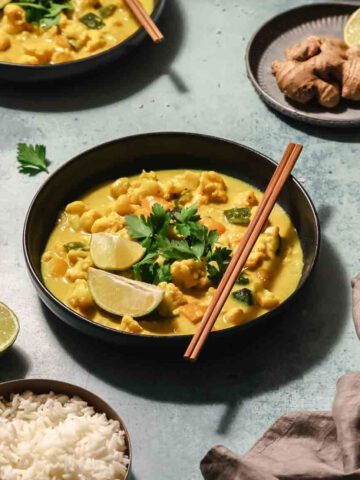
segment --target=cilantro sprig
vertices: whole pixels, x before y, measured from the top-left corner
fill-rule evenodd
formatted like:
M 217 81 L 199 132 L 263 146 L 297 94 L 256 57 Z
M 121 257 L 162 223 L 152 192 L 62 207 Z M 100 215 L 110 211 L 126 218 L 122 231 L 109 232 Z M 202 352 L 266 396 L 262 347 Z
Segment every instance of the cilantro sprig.
M 60 13 L 66 10 L 70 10 L 74 8 L 73 4 L 65 0 L 57 0 L 55 3 L 51 0 L 34 0 L 30 1 L 22 0 L 24 1 L 14 2 L 25 10 L 25 15 L 26 21 L 42 28 L 49 28 L 59 23 L 60 19 Z
M 181 209 L 177 208 L 171 211 L 166 211 L 160 204 L 155 204 L 152 208 L 152 212 L 146 219 L 144 215 L 126 215 L 126 227 L 129 234 L 132 238 L 139 240 L 147 252 L 144 258 L 133 266 L 134 276 L 146 282 L 156 284 L 164 281 L 171 282 L 171 265 L 175 260 L 193 259 L 197 260 L 206 259 L 208 267 L 208 272 L 210 280 L 218 284 L 229 262 L 231 250 L 214 246 L 218 238 L 218 234 L 216 230 L 209 231 L 207 227 L 198 223 L 201 218 L 195 205 Z M 181 237 L 177 239 L 172 238 L 175 232 Z M 158 262 L 159 257 L 162 261 Z
M 44 171 L 48 173 L 46 155 L 46 147 L 43 145 L 36 145 L 34 146 L 30 144 L 28 145 L 24 143 L 19 143 L 17 146 L 17 159 L 19 163 L 18 167 L 20 172 L 26 174 L 33 175 L 41 171 Z

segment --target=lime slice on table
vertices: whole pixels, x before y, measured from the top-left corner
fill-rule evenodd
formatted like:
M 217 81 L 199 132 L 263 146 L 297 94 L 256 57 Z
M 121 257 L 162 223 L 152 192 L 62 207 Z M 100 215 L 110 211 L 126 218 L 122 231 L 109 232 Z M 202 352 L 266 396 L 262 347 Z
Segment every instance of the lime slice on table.
M 144 316 L 156 309 L 163 299 L 164 295 L 164 291 L 158 287 L 146 283 L 133 280 L 101 270 L 93 268 L 89 268 L 88 273 L 88 283 L 91 294 L 96 304 L 107 312 L 120 316 L 129 315 L 135 317 L 139 317 Z
M 90 251 L 91 257 L 95 265 L 99 268 L 106 270 L 125 270 L 129 268 L 143 257 L 146 251 L 139 243 L 125 239 L 117 235 L 106 233 L 96 233 L 91 236 Z
M 4 304 L 0 302 L 0 355 L 10 348 L 15 341 L 19 332 L 19 323 L 17 318 L 15 314 Z
M 360 43 L 360 7 L 351 15 L 345 26 L 344 31 L 344 39 L 347 45 L 350 47 Z

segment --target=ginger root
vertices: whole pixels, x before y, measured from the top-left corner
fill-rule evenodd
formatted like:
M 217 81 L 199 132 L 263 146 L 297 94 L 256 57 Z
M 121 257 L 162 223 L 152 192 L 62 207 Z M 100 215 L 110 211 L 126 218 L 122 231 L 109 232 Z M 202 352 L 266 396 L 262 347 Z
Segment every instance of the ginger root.
M 332 108 L 339 104 L 341 97 L 353 100 L 360 100 L 360 46 L 356 46 L 349 49 L 343 40 L 324 37 L 311 36 L 285 50 L 286 60 L 275 60 L 272 64 L 272 71 L 276 78 L 277 83 L 281 91 L 289 98 L 303 104 L 307 103 L 315 97 L 322 107 Z

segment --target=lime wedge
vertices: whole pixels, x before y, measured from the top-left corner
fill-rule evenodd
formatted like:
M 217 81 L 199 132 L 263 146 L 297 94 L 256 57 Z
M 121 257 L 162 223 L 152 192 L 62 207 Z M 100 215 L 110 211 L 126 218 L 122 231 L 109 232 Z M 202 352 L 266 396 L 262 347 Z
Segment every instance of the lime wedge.
M 139 317 L 144 316 L 156 309 L 163 299 L 164 295 L 164 291 L 158 287 L 146 283 L 133 280 L 101 270 L 93 268 L 89 268 L 88 273 L 88 283 L 91 294 L 96 304 L 106 311 L 119 316 L 129 315 L 135 317 Z
M 344 39 L 347 45 L 350 47 L 360 43 L 360 7 L 351 15 L 345 26 L 344 31 Z
M 96 233 L 91 236 L 90 252 L 92 260 L 97 267 L 106 270 L 125 270 L 129 268 L 143 257 L 146 251 L 139 243 L 128 240 L 117 235 L 106 233 Z
M 4 353 L 4 352 L 10 348 L 15 341 L 19 332 L 19 323 L 17 318 L 15 314 L 4 304 L 0 302 L 0 354 Z

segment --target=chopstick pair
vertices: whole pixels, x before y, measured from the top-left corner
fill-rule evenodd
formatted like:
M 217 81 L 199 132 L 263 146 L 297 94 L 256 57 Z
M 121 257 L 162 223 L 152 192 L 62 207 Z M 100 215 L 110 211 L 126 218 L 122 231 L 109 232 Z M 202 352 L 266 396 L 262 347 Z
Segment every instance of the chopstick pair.
M 125 0 L 128 6 L 136 17 L 141 25 L 143 26 L 151 38 L 155 43 L 159 43 L 165 39 L 163 35 L 152 19 L 148 14 L 142 5 L 139 0 Z
M 264 226 L 274 206 L 281 191 L 293 168 L 302 150 L 302 146 L 297 144 L 289 143 L 280 162 L 273 175 L 265 191 L 262 199 L 241 241 L 239 246 L 235 252 L 221 281 L 203 318 L 185 353 L 184 358 L 190 361 L 196 361 L 201 350 L 236 281 L 240 274 L 254 245 Z

